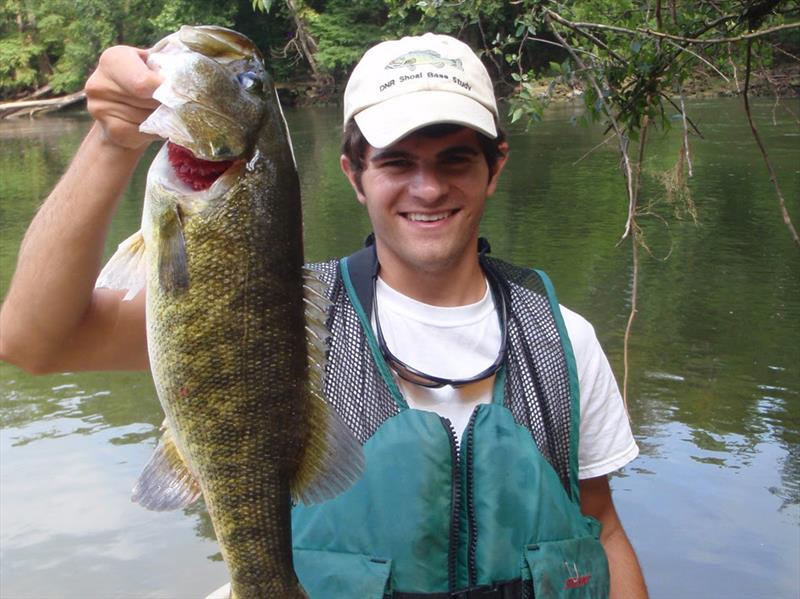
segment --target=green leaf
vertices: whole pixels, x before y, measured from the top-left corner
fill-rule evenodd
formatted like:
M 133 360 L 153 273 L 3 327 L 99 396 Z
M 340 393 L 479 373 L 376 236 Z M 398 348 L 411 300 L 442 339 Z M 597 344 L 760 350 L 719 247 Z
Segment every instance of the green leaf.
M 254 11 L 261 11 L 267 13 L 269 13 L 274 3 L 274 0 L 252 0 L 252 6 Z

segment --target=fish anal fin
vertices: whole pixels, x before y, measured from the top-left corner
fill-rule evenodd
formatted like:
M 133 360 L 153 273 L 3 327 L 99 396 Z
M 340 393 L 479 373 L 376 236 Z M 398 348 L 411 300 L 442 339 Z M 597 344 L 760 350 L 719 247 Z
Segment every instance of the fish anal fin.
M 136 502 L 149 510 L 158 511 L 174 510 L 186 507 L 199 498 L 202 494 L 199 484 L 194 477 L 188 465 L 183 458 L 175 442 L 169 429 L 165 428 L 164 433 L 154 453 L 144 468 L 132 491 L 132 501 Z
M 324 398 L 323 386 L 329 334 L 326 324 L 331 303 L 327 298 L 327 285 L 319 279 L 312 269 L 304 269 L 304 299 L 306 306 L 306 323 L 308 358 L 308 375 L 307 393 L 311 408 L 309 419 L 310 431 L 302 461 L 292 481 L 291 488 L 293 500 L 308 504 L 317 503 L 334 497 L 351 486 L 362 474 L 364 467 L 364 457 L 361 445 L 354 435 Z
M 147 275 L 145 253 L 145 244 L 142 232 L 138 231 L 119 244 L 118 248 L 103 268 L 100 273 L 95 284 L 95 288 L 106 288 L 118 290 L 128 290 L 123 300 L 129 300 L 136 296 L 145 285 Z

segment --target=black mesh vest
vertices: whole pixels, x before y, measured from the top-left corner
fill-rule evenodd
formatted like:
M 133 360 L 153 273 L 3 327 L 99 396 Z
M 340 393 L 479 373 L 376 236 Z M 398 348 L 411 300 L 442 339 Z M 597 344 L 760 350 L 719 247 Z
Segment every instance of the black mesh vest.
M 570 384 L 570 368 L 574 368 L 569 341 L 559 331 L 560 315 L 554 316 L 551 298 L 543 275 L 536 271 L 518 267 L 481 254 L 481 267 L 491 270 L 500 280 L 509 301 L 507 354 L 505 368 L 504 404 L 511 412 L 517 423 L 529 430 L 540 452 L 556 471 L 569 496 L 574 497 L 577 481 L 577 448 L 571 455 L 571 443 L 573 406 L 578 406 L 577 376 Z M 332 305 L 328 323 L 331 334 L 325 381 L 326 397 L 358 439 L 364 444 L 387 418 L 397 414 L 400 410 L 379 370 L 355 308 L 348 295 L 341 273 L 340 260 L 309 265 L 328 286 Z M 375 268 L 374 247 L 367 247 L 348 258 L 348 270 L 352 280 L 371 281 Z M 361 306 L 369 316 L 370 306 Z

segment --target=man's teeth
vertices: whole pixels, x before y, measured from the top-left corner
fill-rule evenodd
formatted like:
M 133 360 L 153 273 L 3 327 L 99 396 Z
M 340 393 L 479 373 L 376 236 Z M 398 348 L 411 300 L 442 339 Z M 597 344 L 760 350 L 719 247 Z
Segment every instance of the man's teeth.
M 407 218 L 412 221 L 418 221 L 431 222 L 441 220 L 446 218 L 450 215 L 450 211 L 436 214 L 410 213 L 407 214 Z

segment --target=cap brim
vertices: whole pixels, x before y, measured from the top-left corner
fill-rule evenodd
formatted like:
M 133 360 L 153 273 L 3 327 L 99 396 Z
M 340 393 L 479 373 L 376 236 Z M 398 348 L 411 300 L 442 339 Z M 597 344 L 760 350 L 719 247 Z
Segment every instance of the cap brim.
M 484 134 L 491 138 L 497 138 L 494 114 L 482 104 L 473 99 L 457 93 L 427 90 L 397 96 L 362 110 L 353 117 L 369 144 L 376 148 L 383 148 L 388 146 L 416 130 L 431 124 L 446 123 L 458 124 L 471 128 Z

